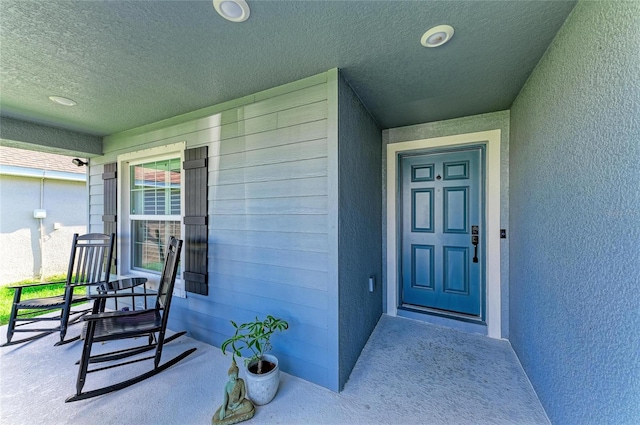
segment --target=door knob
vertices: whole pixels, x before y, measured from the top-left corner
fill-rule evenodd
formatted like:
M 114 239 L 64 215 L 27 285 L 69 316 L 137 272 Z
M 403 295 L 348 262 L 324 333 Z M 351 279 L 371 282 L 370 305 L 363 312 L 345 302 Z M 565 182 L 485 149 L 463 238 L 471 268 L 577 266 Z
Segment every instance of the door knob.
M 478 263 L 478 259 L 477 252 L 478 254 L 479 234 L 479 226 L 472 226 L 472 243 L 474 246 L 474 252 L 473 263 Z

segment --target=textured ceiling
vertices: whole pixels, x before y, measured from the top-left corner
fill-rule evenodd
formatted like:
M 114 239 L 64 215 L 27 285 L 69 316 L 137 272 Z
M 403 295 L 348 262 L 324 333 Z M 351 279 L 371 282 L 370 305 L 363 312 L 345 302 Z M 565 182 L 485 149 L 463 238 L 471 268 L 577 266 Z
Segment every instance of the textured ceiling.
M 0 5 L 0 113 L 5 116 L 97 135 L 112 134 L 267 89 L 338 67 L 383 129 L 500 110 L 508 109 L 538 61 L 573 7 L 575 2 L 533 1 L 248 1 L 252 12 L 248 21 L 235 25 L 217 15 L 210 1 L 45 1 L 1 0 Z M 427 29 L 440 23 L 454 26 L 456 32 L 450 43 L 436 49 L 422 48 L 420 38 Z M 69 109 L 48 101 L 50 94 L 76 99 L 78 105 Z

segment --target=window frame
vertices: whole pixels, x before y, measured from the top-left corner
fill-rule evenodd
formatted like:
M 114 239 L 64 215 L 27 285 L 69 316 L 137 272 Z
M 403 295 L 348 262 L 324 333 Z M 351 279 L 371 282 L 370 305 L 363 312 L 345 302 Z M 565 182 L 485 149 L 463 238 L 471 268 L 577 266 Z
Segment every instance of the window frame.
M 117 225 L 118 232 L 117 253 L 117 272 L 119 276 L 129 276 L 146 277 L 153 287 L 159 283 L 160 274 L 133 268 L 133 248 L 132 221 L 130 212 L 131 200 L 131 193 L 130 189 L 131 179 L 130 167 L 149 162 L 178 158 L 180 163 L 180 206 L 179 223 L 181 235 L 185 234 L 184 218 L 185 208 L 185 186 L 184 171 L 182 167 L 186 142 L 181 142 L 123 154 L 117 156 L 118 177 L 117 212 L 118 216 Z M 180 273 L 176 278 L 174 289 L 174 296 L 186 297 L 185 287 L 181 269 Z M 175 218 L 177 215 L 153 215 L 135 214 L 138 218 L 161 221 Z M 184 250 L 181 255 L 181 261 L 184 256 Z

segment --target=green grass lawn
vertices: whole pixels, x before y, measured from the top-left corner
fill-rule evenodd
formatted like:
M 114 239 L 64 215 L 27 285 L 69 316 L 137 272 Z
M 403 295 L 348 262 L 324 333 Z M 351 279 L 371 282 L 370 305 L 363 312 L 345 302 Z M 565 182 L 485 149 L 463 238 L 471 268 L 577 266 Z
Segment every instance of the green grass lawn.
M 64 284 L 55 284 L 30 288 L 24 288 L 22 292 L 22 299 L 35 298 L 39 298 L 59 295 L 63 294 Z M 8 323 L 14 295 L 14 290 L 4 286 L 0 286 L 0 326 Z M 65 279 L 65 275 L 59 275 L 47 278 L 47 281 L 60 281 Z M 26 284 L 29 283 L 38 283 L 40 280 L 27 280 L 14 283 L 8 285 Z M 37 315 L 46 313 L 46 311 L 38 310 L 33 310 L 33 314 L 29 315 L 32 317 Z M 82 294 L 87 290 L 84 287 L 75 288 L 75 293 Z M 27 310 L 21 310 L 21 313 L 27 312 Z

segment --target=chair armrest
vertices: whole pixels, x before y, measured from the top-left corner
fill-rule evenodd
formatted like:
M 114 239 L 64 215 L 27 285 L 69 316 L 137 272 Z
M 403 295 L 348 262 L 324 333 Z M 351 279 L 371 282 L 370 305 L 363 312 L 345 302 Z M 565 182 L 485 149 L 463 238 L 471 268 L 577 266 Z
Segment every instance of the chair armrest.
M 57 281 L 53 282 L 43 282 L 33 283 L 14 285 L 8 285 L 5 287 L 12 289 L 24 288 L 31 287 L 43 286 L 59 284 L 64 284 L 67 282 L 65 281 Z
M 91 294 L 87 297 L 90 299 L 99 299 L 122 298 L 139 297 L 141 296 L 145 297 L 152 296 L 157 296 L 157 292 L 149 293 L 144 293 L 136 292 L 132 293 L 131 292 L 127 293 L 123 293 L 101 294 Z
M 120 311 L 113 311 L 105 312 L 94 314 L 87 315 L 83 317 L 83 321 L 93 321 L 102 320 L 108 318 L 119 317 L 123 317 L 134 316 L 142 314 L 147 313 L 151 311 L 155 312 L 155 309 L 146 309 L 144 310 Z
M 107 282 L 104 281 L 100 281 L 102 282 L 84 282 L 72 283 L 68 285 L 71 287 L 77 287 L 96 286 L 103 285 Z

